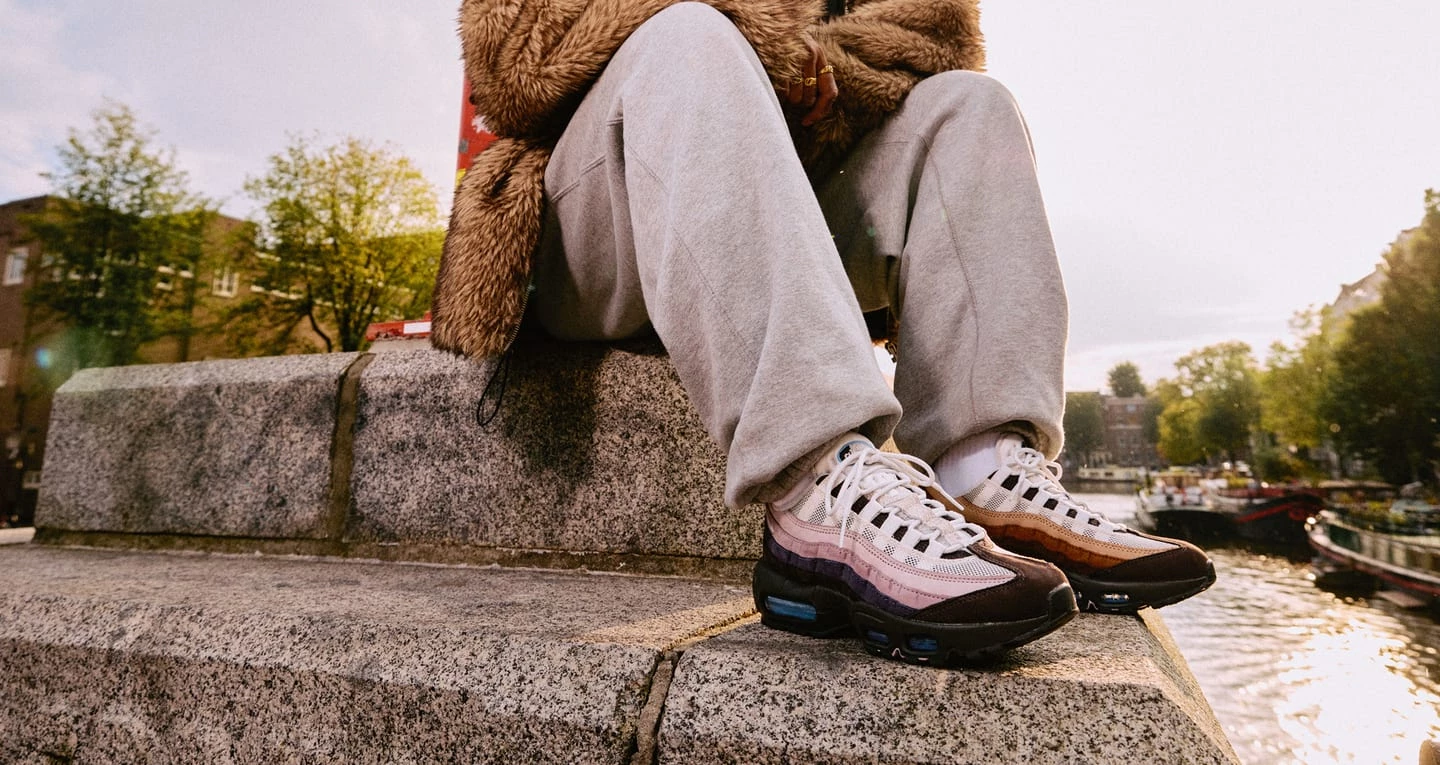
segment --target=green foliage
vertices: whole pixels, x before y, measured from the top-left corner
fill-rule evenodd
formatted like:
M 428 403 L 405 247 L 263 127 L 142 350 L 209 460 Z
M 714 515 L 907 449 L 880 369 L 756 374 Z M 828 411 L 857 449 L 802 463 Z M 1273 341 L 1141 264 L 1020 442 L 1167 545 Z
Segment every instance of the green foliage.
M 1256 449 L 1251 466 L 1258 479 L 1269 482 L 1290 482 L 1307 475 L 1313 472 L 1305 462 L 1287 451 L 1270 447 Z
M 133 363 L 141 346 L 168 333 L 189 329 L 186 289 L 176 289 L 178 279 L 162 278 L 162 268 L 175 275 L 198 272 L 205 251 L 201 244 L 217 213 L 187 188 L 187 176 L 175 166 L 173 152 L 154 148 L 154 133 L 140 126 L 132 111 L 120 104 L 108 104 L 92 114 L 93 123 L 86 133 L 71 129 L 67 142 L 58 148 L 60 168 L 49 175 L 55 198 L 44 212 L 26 221 L 45 254 L 44 262 L 30 265 L 37 277 L 26 298 L 41 319 L 63 332 L 58 344 L 60 368 L 68 369 Z
M 1177 376 L 1174 381 L 1162 381 L 1157 384 L 1157 394 L 1166 405 L 1159 418 L 1160 450 L 1173 463 L 1186 463 L 1217 458 L 1242 459 L 1248 456 L 1251 431 L 1259 423 L 1260 399 L 1256 365 L 1249 345 L 1233 341 L 1206 347 L 1188 354 L 1176 362 Z
M 1139 369 L 1134 363 L 1127 361 L 1116 365 L 1108 373 L 1108 382 L 1113 396 L 1120 397 L 1146 396 L 1146 388 L 1140 376 Z
M 1327 442 L 1330 435 L 1328 419 L 1324 416 L 1323 405 L 1333 371 L 1333 339 L 1336 335 L 1326 309 L 1297 312 L 1291 324 L 1298 338 L 1292 347 L 1278 342 L 1272 345 L 1266 371 L 1260 376 L 1261 428 L 1274 435 L 1279 443 L 1304 449 L 1313 448 Z
M 1389 279 L 1382 289 L 1380 303 L 1356 313 L 1334 352 L 1333 375 L 1322 409 L 1339 444 L 1375 465 L 1386 480 L 1397 483 L 1436 479 L 1435 466 L 1440 459 L 1439 420 L 1440 416 L 1440 194 L 1432 190 L 1426 192 L 1423 225 L 1404 236 L 1384 255 Z
M 1071 392 L 1066 394 L 1066 403 L 1063 425 L 1066 439 L 1065 450 L 1076 456 L 1082 464 L 1088 464 L 1092 453 L 1104 448 L 1105 425 L 1104 408 L 1099 392 Z
M 1142 415 L 1142 434 L 1146 442 L 1150 444 L 1159 444 L 1161 439 L 1159 421 L 1165 405 L 1161 398 L 1152 391 L 1146 398 L 1145 409 Z
M 297 137 L 287 149 L 270 157 L 268 172 L 247 181 L 245 190 L 263 206 L 253 265 L 262 275 L 255 282 L 264 292 L 255 293 L 230 316 L 242 330 L 237 343 L 272 352 L 292 351 L 303 342 L 296 339 L 296 328 L 307 325 L 323 342 L 325 350 L 359 351 L 369 323 L 417 316 L 427 309 L 444 236 L 436 193 L 413 163 L 388 147 L 377 147 L 352 137 L 327 147 Z
M 1205 454 L 1196 434 L 1199 404 L 1181 389 L 1180 384 L 1163 379 L 1155 383 L 1154 400 L 1158 403 L 1159 413 L 1156 418 L 1157 449 L 1171 464 L 1190 464 L 1204 461 Z

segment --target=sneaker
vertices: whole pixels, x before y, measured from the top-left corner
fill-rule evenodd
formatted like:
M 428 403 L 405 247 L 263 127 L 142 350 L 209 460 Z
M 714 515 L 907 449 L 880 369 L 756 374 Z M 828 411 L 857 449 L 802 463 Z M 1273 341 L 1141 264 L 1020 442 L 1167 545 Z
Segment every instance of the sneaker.
M 1063 573 L 1047 563 L 1007 553 L 991 542 L 984 530 L 925 494 L 934 481 L 930 467 L 912 457 L 880 451 L 864 437 L 852 434 L 840 439 L 817 464 L 810 490 L 785 507 L 768 506 L 763 556 L 756 566 L 753 587 L 756 606 L 766 626 L 811 636 L 824 637 L 858 634 L 868 652 L 918 664 L 950 665 L 983 659 L 1043 636 L 1063 625 L 1079 612 Z
M 1203 551 L 1186 542 L 1141 533 L 1111 521 L 1072 498 L 1059 483 L 1061 467 L 1015 439 L 1002 439 L 999 449 L 1000 467 L 978 486 L 957 499 L 959 508 L 969 520 L 982 525 L 999 545 L 1016 552 L 1048 561 L 1059 567 L 1069 579 L 1082 609 L 1101 612 L 1130 614 L 1146 606 L 1156 608 L 1178 602 L 1207 589 L 1216 580 L 1213 564 Z

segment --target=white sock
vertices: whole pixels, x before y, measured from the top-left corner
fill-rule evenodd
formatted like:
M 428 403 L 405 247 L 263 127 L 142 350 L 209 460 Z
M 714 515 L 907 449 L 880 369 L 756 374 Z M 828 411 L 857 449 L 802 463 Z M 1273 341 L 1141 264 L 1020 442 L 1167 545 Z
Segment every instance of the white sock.
M 940 456 L 933 465 L 937 479 L 944 490 L 952 496 L 960 496 L 972 490 L 999 467 L 1002 441 L 1013 440 L 1016 446 L 1022 443 L 1022 439 L 1013 433 L 998 431 L 987 431 L 980 434 L 968 437 L 953 445 Z

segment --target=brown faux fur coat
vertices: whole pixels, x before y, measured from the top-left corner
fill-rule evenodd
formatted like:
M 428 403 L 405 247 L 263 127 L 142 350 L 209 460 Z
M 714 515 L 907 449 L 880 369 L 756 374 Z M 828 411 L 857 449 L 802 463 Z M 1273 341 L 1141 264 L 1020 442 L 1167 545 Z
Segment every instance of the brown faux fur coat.
M 431 339 L 435 347 L 476 358 L 500 355 L 511 343 L 523 316 L 532 260 L 543 222 L 544 175 L 551 151 L 574 110 L 615 51 L 641 22 L 679 0 L 462 0 L 459 22 L 465 66 L 478 112 L 500 138 L 478 157 L 457 188 L 434 296 Z M 814 177 L 832 167 L 856 141 L 897 108 L 918 80 L 943 70 L 984 68 L 977 0 L 857 0 L 848 14 L 824 21 L 820 0 L 702 0 L 728 16 L 754 48 L 774 81 L 783 84 L 797 74 L 807 54 L 801 36 L 808 30 L 825 49 L 841 92 L 830 115 L 809 128 L 795 130 L 797 150 Z

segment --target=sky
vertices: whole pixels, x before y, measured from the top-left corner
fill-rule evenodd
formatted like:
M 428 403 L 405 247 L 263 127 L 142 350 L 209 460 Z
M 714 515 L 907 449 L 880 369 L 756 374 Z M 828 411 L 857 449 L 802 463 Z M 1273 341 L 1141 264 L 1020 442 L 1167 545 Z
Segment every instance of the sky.
M 1209 3 L 994 0 L 982 3 L 990 72 L 1010 88 L 1026 114 L 1070 300 L 1071 330 L 1065 385 L 1072 390 L 1103 390 L 1106 370 L 1123 360 L 1137 363 L 1146 381 L 1172 375 L 1175 358 L 1209 344 L 1236 339 L 1249 342 L 1262 359 L 1271 342 L 1291 340 L 1290 318 L 1299 310 L 1333 301 L 1341 286 L 1369 274 L 1397 233 L 1420 222 L 1424 189 L 1440 186 L 1440 51 L 1432 37 L 1440 25 L 1440 3 L 1428 0 L 1357 3 L 1352 0 L 1218 0 Z M 0 201 L 46 193 L 57 145 L 108 99 L 128 104 L 175 154 L 197 189 L 241 217 L 253 208 L 240 189 L 292 135 L 357 136 L 391 144 L 415 161 L 440 191 L 452 184 L 461 84 L 454 0 L 287 0 L 127 0 L 0 0 Z

